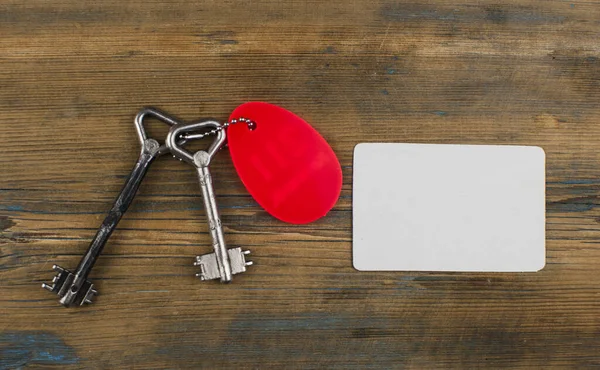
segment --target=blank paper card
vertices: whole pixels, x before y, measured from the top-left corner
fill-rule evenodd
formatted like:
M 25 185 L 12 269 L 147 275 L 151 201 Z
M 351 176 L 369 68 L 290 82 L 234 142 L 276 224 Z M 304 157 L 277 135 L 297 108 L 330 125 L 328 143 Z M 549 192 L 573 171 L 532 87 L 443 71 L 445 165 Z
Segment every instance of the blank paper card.
M 521 146 L 418 144 L 383 143 L 366 143 L 355 146 L 353 170 L 353 266 L 360 271 L 444 271 L 529 272 L 541 270 L 545 264 L 545 153 L 540 147 Z

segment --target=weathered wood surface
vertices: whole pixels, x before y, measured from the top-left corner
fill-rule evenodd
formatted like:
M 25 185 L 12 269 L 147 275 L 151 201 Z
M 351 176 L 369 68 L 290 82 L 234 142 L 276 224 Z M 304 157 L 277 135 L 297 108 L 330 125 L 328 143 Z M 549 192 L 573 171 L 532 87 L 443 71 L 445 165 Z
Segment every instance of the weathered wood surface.
M 220 1 L 163 3 L 142 1 L 9 1 L 0 2 L 0 210 L 2 233 L 0 263 L 0 368 L 53 366 L 79 368 L 461 368 L 515 366 L 530 368 L 600 366 L 600 97 L 600 1 L 409 2 L 379 1 Z M 547 267 L 537 274 L 360 273 L 351 268 L 351 161 L 354 144 L 378 141 L 541 145 L 547 153 Z M 165 156 L 154 164 L 135 201 L 108 244 L 91 276 L 101 294 L 93 305 L 80 309 L 64 309 L 39 284 L 52 278 L 52 263 L 74 268 L 138 155 L 132 118 L 143 105 L 155 105 L 186 119 L 209 116 L 224 120 L 235 106 L 248 100 L 264 100 L 284 106 L 309 120 L 333 146 L 344 167 L 344 188 L 338 204 L 326 218 L 306 226 L 285 225 L 262 211 L 246 192 L 224 152 L 212 166 L 228 244 L 251 248 L 256 265 L 232 284 L 203 283 L 194 278 L 193 256 L 211 250 L 194 169 Z

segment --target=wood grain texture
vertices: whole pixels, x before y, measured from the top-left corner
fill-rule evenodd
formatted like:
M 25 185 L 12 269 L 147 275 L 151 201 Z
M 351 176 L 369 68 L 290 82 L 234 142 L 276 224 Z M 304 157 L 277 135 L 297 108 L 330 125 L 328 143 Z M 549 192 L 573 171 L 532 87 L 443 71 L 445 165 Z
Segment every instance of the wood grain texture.
M 46 367 L 95 368 L 467 368 L 511 366 L 529 368 L 600 366 L 600 149 L 600 1 L 366 1 L 218 1 L 161 3 L 153 1 L 4 1 L 0 2 L 0 228 L 0 368 Z M 358 142 L 403 142 L 540 145 L 547 153 L 547 267 L 535 274 L 359 273 L 351 267 L 351 201 L 352 149 Z M 310 225 L 294 226 L 276 221 L 257 206 L 237 178 L 228 155 L 221 153 L 212 168 L 228 244 L 251 248 L 256 265 L 230 285 L 200 282 L 194 277 L 193 256 L 211 250 L 198 184 L 192 167 L 165 157 L 154 163 L 133 204 L 115 232 L 90 277 L 101 293 L 95 304 L 81 309 L 64 309 L 39 284 L 52 278 L 51 264 L 75 267 L 137 157 L 138 149 L 132 119 L 141 106 L 154 105 L 185 119 L 210 116 L 223 120 L 240 102 L 262 100 L 282 105 L 308 120 L 331 144 L 343 165 L 344 185 L 340 201 L 328 216 Z

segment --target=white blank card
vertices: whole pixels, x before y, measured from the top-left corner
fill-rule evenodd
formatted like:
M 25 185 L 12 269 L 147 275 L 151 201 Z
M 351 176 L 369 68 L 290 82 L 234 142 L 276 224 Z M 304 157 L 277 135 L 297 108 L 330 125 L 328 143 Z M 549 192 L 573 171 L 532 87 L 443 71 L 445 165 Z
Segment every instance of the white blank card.
M 384 143 L 363 143 L 355 146 L 353 173 L 353 266 L 360 271 L 470 271 L 493 272 L 531 272 L 541 270 L 545 264 L 545 155 L 542 148 L 527 146 L 453 145 Z

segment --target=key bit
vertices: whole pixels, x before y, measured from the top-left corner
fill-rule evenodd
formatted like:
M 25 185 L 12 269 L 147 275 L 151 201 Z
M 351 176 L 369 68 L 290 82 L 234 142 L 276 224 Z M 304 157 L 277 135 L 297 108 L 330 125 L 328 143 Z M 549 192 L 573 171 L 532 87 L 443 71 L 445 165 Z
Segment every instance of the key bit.
M 226 139 L 225 132 L 218 122 L 209 120 L 186 124 L 176 124 L 170 129 L 165 142 L 173 155 L 182 160 L 196 167 L 205 209 L 207 216 L 214 252 L 209 254 L 196 257 L 195 265 L 200 267 L 201 272 L 197 276 L 204 280 L 220 279 L 220 281 L 226 283 L 232 281 L 232 275 L 244 272 L 253 262 L 246 262 L 245 257 L 249 252 L 238 248 L 227 249 L 224 238 L 223 231 L 216 201 L 209 165 L 214 156 L 224 144 Z M 189 151 L 185 150 L 178 139 L 190 133 L 210 129 L 212 134 L 216 134 L 216 138 L 206 151 L 202 150 L 198 151 L 192 155 Z
M 201 272 L 195 275 L 202 280 L 207 280 L 220 279 L 223 277 L 220 272 L 216 253 L 213 253 L 197 256 L 194 265 L 200 267 Z M 247 261 L 246 256 L 250 254 L 250 250 L 244 250 L 240 247 L 228 249 L 227 251 L 230 263 L 231 271 L 232 275 L 238 274 L 246 271 L 246 267 L 252 265 L 253 261 Z
M 174 125 L 179 123 L 174 119 L 161 112 L 151 108 L 146 108 L 137 114 L 135 121 L 136 130 L 142 147 L 140 155 L 133 169 L 121 191 L 81 260 L 76 270 L 72 272 L 57 265 L 53 267 L 57 274 L 52 281 L 53 285 L 42 284 L 43 288 L 58 295 L 60 303 L 65 306 L 80 305 L 92 302 L 93 295 L 98 295 L 92 284 L 87 278 L 110 236 L 133 200 L 138 189 L 151 163 L 159 156 L 168 152 L 168 148 L 164 145 L 160 145 L 156 140 L 147 137 L 143 125 L 143 121 L 146 116 L 152 116 L 169 125 Z
M 93 284 L 88 279 L 77 279 L 75 274 L 55 264 L 52 268 L 57 272 L 52 281 L 53 285 L 42 284 L 43 288 L 58 295 L 60 299 L 59 302 L 65 306 L 74 305 L 82 305 L 92 303 L 92 299 L 98 292 L 93 288 Z M 74 284 L 75 280 L 81 280 L 81 284 Z

